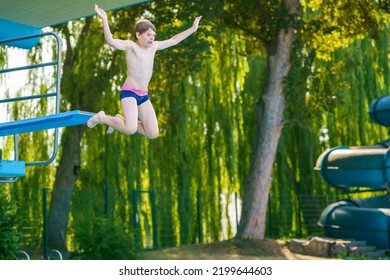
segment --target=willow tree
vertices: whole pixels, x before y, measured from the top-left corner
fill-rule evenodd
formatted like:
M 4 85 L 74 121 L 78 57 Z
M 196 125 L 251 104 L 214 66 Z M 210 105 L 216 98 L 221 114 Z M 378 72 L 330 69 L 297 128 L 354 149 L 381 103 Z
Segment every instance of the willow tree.
M 357 38 L 361 38 L 368 31 L 378 30 L 385 14 L 384 6 L 380 6 L 377 1 L 342 1 L 338 0 L 326 1 L 317 0 L 309 1 L 288 0 L 278 1 L 257 1 L 244 0 L 223 3 L 224 12 L 223 19 L 231 26 L 242 31 L 250 38 L 260 42 L 266 53 L 267 61 L 264 82 L 258 93 L 260 97 L 255 107 L 257 114 L 257 125 L 251 167 L 246 181 L 242 215 L 237 237 L 263 239 L 265 235 L 265 221 L 274 163 L 277 149 L 282 130 L 288 120 L 284 118 L 286 81 L 290 72 L 295 43 L 298 36 L 302 36 L 307 43 L 306 47 L 315 50 L 316 55 L 327 59 L 331 53 L 341 47 L 347 46 Z

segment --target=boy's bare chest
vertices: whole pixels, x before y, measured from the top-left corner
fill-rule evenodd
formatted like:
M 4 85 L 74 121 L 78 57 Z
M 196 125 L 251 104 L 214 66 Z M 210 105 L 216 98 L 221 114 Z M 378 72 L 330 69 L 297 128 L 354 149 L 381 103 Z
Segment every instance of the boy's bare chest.
M 133 49 L 129 51 L 126 55 L 128 60 L 132 61 L 134 63 L 149 65 L 153 63 L 155 52 L 154 50 L 148 49 L 146 50 L 133 48 Z

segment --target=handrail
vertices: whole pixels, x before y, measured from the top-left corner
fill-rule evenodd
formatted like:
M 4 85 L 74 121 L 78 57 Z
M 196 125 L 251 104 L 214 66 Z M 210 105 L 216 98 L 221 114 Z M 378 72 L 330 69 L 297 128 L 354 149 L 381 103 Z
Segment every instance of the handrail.
M 53 97 L 57 95 L 57 93 L 55 92 L 52 93 L 48 93 L 44 94 L 34 95 L 19 97 L 6 99 L 0 100 L 0 103 L 7 103 L 26 100 L 38 99 L 46 97 Z
M 53 32 L 43 32 L 45 33 L 36 34 L 8 39 L 4 40 L 0 40 L 0 44 L 3 44 L 16 41 L 25 40 L 38 37 L 53 36 L 55 37 L 57 44 L 56 61 L 46 63 L 42 63 L 33 65 L 26 65 L 26 66 L 0 70 L 0 74 L 8 73 L 36 68 L 40 68 L 48 66 L 56 66 L 56 87 L 54 93 L 40 94 L 33 95 L 13 98 L 5 99 L 0 100 L 0 103 L 8 103 L 15 102 L 32 99 L 54 97 L 56 98 L 55 103 L 55 113 L 58 114 L 60 110 L 60 89 L 61 67 L 61 61 L 62 45 L 61 40 L 57 33 Z M 40 161 L 26 162 L 26 166 L 36 166 L 45 165 L 49 164 L 54 161 L 58 150 L 59 136 L 59 128 L 55 128 L 54 135 L 54 145 L 52 153 L 48 160 Z M 18 139 L 17 135 L 14 135 L 14 139 L 15 143 L 14 148 L 14 155 L 16 161 L 18 157 Z M 7 180 L 3 180 L 5 181 L 0 182 L 7 182 Z M 10 180 L 12 183 L 13 179 Z
M 49 66 L 53 66 L 57 64 L 57 63 L 55 60 L 54 62 L 40 63 L 41 64 L 28 65 L 20 67 L 11 68 L 7 69 L 2 69 L 0 70 L 0 74 L 12 72 L 24 70 L 27 70 L 32 69 L 45 67 Z

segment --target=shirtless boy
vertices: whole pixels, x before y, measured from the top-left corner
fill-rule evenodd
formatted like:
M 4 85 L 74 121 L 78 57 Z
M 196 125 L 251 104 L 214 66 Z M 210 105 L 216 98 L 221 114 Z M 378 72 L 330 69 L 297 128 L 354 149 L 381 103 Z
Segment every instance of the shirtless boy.
M 102 20 L 105 40 L 107 44 L 116 49 L 125 51 L 127 67 L 127 77 L 120 93 L 120 98 L 123 116 L 118 114 L 114 117 L 106 115 L 103 110 L 99 112 L 87 121 L 88 127 L 92 128 L 98 124 L 104 124 L 109 126 L 107 133 L 111 133 L 114 129 L 126 134 L 130 135 L 137 132 L 151 139 L 157 138 L 159 133 L 157 118 L 153 107 L 148 95 L 148 85 L 152 75 L 154 58 L 156 51 L 165 49 L 175 45 L 185 39 L 197 30 L 202 16 L 195 18 L 192 27 L 178 34 L 167 40 L 159 41 L 155 41 L 156 30 L 153 24 L 147 20 L 141 20 L 136 23 L 135 34 L 136 41 L 128 40 L 122 40 L 113 38 L 108 22 L 107 15 L 104 10 L 95 5 L 95 11 Z

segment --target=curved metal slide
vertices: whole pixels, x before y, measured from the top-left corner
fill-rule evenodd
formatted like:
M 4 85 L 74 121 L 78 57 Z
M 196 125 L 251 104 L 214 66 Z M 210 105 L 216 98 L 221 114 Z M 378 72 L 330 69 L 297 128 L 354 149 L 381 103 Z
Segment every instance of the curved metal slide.
M 371 191 L 389 190 L 390 182 L 390 139 L 371 146 L 354 147 L 340 146 L 327 150 L 320 155 L 317 161 L 315 169 L 319 171 L 326 183 L 333 187 L 337 188 L 346 192 L 351 192 L 364 190 Z M 341 201 L 328 205 L 322 212 L 319 223 L 324 228 L 326 237 L 349 239 L 365 240 L 369 244 L 385 249 L 390 248 L 390 194 L 380 196 L 376 196 L 354 201 Z M 370 117 L 373 122 L 386 126 L 390 126 L 390 96 L 385 95 L 373 101 L 370 106 Z

